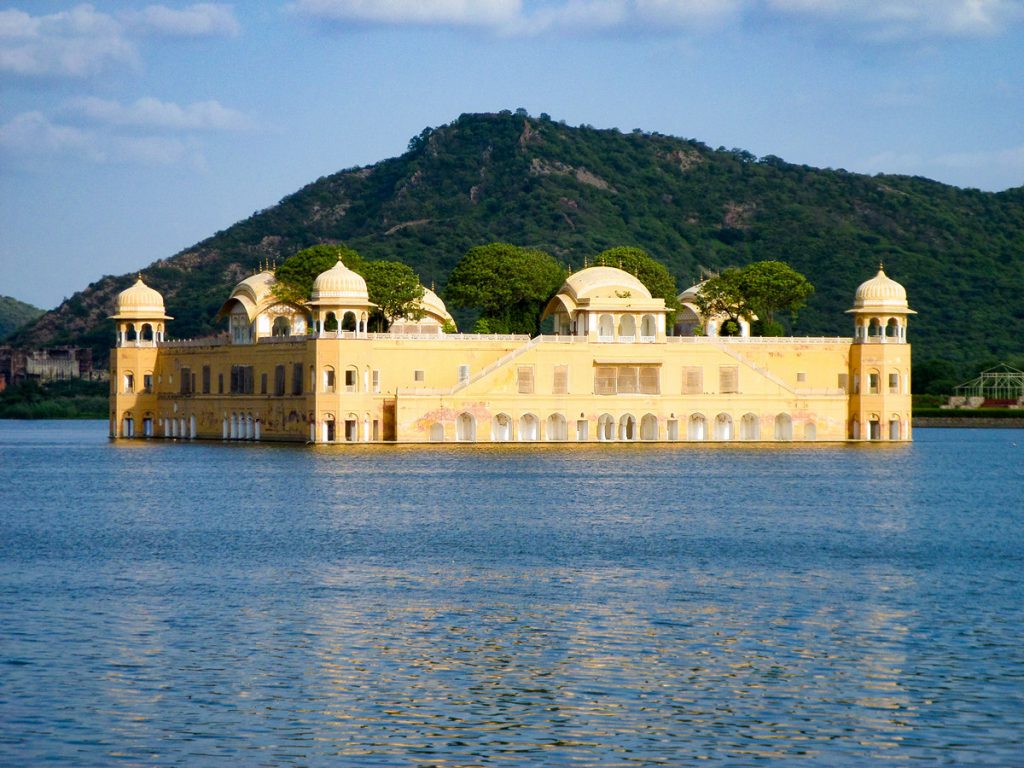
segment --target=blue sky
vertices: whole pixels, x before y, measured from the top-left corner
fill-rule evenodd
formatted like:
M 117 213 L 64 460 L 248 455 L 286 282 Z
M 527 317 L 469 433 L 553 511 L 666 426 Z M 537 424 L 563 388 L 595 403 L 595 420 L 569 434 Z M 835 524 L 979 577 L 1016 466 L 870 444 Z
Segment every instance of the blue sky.
M 422 128 L 448 123 L 462 113 L 522 108 L 570 123 L 661 132 L 812 165 L 868 173 L 909 173 L 994 192 L 1024 183 L 1024 0 L 251 0 L 242 4 L 110 2 L 83 4 L 40 0 L 0 3 L 0 292 L 49 309 L 102 275 L 128 272 L 172 255 L 326 174 L 400 154 Z

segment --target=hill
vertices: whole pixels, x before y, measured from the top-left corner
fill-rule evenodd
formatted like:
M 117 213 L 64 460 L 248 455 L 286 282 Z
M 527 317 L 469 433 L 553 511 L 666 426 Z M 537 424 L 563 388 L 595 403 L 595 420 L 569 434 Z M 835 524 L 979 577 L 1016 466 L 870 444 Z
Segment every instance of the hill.
M 1018 353 L 1024 333 L 1024 187 L 996 193 L 957 188 L 918 177 L 870 176 L 792 164 L 773 156 L 758 158 L 744 150 L 712 149 L 699 141 L 649 133 L 577 127 L 520 112 L 464 115 L 448 125 L 423 131 L 400 157 L 322 177 L 282 201 L 172 257 L 155 261 L 142 271 L 146 280 L 165 295 L 173 336 L 182 338 L 211 333 L 213 317 L 234 283 L 252 272 L 261 261 L 282 261 L 297 250 L 316 243 L 343 241 L 368 258 L 396 259 L 410 264 L 426 283 L 443 287 L 448 271 L 471 246 L 499 240 L 548 250 L 566 265 L 579 269 L 585 259 L 612 245 L 639 245 L 670 267 L 682 290 L 703 272 L 768 258 L 786 261 L 808 276 L 817 289 L 791 330 L 796 334 L 850 335 L 851 327 L 843 313 L 850 305 L 855 288 L 884 262 L 888 273 L 907 287 L 912 306 L 919 311 L 910 332 L 917 361 L 944 360 L 962 368 Z M 103 361 L 113 333 L 107 320 L 115 297 L 133 278 L 106 276 L 17 334 L 18 342 L 36 345 L 72 343 L 92 346 Z
M 29 304 L 7 296 L 0 296 L 0 341 L 18 328 L 31 322 L 44 314 L 44 310 Z

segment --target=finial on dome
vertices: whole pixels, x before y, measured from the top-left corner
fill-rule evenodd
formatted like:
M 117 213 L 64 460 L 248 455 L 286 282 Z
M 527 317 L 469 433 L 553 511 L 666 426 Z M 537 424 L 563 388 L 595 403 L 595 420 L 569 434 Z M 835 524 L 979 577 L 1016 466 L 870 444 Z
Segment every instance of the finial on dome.
M 588 258 L 585 254 L 584 259 L 584 269 L 588 268 Z
M 879 271 L 884 271 L 884 264 L 883 260 L 880 259 L 879 264 Z

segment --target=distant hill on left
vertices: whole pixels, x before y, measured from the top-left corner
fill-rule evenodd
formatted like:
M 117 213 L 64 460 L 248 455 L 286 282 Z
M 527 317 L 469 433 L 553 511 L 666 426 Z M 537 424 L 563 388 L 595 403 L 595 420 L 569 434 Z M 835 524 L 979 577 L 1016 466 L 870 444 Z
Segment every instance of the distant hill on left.
M 7 296 L 0 296 L 0 340 L 7 336 L 20 327 L 32 322 L 44 314 L 44 310 L 29 304 Z

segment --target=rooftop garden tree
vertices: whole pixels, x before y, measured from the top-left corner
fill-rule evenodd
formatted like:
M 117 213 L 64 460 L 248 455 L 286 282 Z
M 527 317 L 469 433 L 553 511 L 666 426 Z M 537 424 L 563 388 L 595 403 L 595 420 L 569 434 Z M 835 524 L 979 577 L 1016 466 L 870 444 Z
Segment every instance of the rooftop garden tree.
M 545 303 L 558 289 L 566 278 L 566 271 L 548 254 L 542 251 L 499 242 L 471 248 L 453 269 L 449 277 L 445 292 L 445 300 L 456 308 L 480 310 L 477 332 L 536 334 L 539 329 L 539 317 Z

